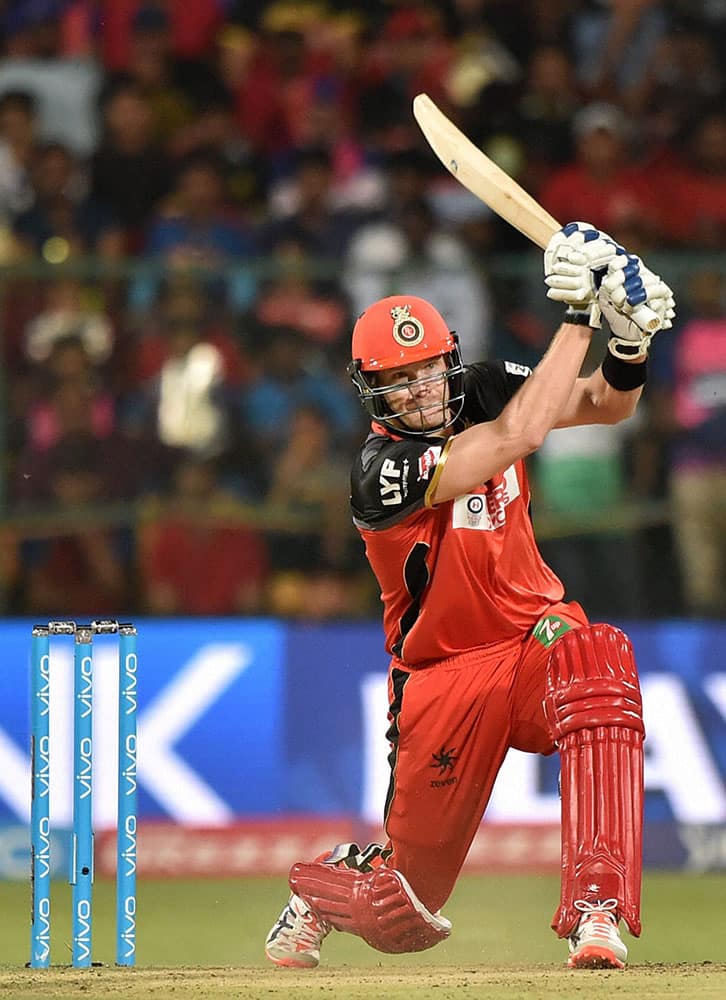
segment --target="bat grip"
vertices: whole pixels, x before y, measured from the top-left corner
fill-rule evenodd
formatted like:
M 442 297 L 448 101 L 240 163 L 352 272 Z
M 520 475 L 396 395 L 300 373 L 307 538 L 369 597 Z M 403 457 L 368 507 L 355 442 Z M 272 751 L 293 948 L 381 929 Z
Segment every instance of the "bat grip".
M 634 308 L 629 314 L 632 321 L 636 323 L 639 328 L 651 334 L 657 332 L 662 328 L 663 322 L 657 313 L 644 304 L 640 304 Z

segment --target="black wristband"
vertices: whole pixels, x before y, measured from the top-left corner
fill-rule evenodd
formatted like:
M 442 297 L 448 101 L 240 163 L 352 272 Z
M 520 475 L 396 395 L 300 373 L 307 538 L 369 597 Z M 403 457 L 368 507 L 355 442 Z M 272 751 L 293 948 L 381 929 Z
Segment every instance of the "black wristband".
M 637 363 L 631 363 L 618 358 L 608 351 L 602 363 L 601 368 L 604 379 L 610 386 L 619 391 L 631 391 L 644 385 L 646 381 L 647 369 L 647 359 Z
M 582 312 L 569 308 L 565 311 L 563 322 L 576 325 L 590 326 L 590 316 L 589 312 Z

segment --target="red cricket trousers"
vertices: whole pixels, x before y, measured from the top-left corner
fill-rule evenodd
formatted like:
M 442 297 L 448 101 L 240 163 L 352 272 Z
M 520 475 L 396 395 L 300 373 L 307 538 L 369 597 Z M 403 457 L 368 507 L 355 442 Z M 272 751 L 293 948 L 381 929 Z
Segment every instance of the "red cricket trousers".
M 582 607 L 573 602 L 554 604 L 543 617 L 561 625 L 553 631 L 537 628 L 524 636 L 468 651 L 417 670 L 408 669 L 394 657 L 389 673 L 390 730 L 392 774 L 386 806 L 385 828 L 392 853 L 386 863 L 403 874 L 423 903 L 435 913 L 449 897 L 486 808 L 498 772 L 509 748 L 548 755 L 556 749 L 543 710 L 546 669 L 551 644 L 565 631 L 588 623 Z

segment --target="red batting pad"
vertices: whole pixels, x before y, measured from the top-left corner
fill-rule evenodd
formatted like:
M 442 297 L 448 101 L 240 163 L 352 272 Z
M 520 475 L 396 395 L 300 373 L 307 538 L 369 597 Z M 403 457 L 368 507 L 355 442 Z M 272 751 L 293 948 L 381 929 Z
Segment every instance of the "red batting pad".
M 643 775 L 643 738 L 642 705 L 634 657 L 628 638 L 613 626 L 598 624 L 567 632 L 554 646 L 548 666 L 545 708 L 561 757 L 562 835 L 562 898 L 552 925 L 561 938 L 571 933 L 580 915 L 573 901 L 618 899 L 618 914 L 636 937 L 642 928 L 639 919 L 642 857 Z

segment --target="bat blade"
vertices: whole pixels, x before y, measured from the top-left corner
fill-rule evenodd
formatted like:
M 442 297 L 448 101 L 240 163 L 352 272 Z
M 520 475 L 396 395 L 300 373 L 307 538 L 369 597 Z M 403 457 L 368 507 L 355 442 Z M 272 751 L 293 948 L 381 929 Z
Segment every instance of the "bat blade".
M 545 248 L 550 238 L 560 225 L 537 201 L 468 139 L 441 111 L 429 96 L 422 93 L 413 98 L 413 113 L 430 146 L 444 165 L 458 181 L 500 216 L 541 248 Z
M 427 94 L 421 93 L 413 99 L 413 112 L 417 122 L 432 149 L 444 165 L 458 181 L 497 214 L 542 249 L 546 248 L 551 236 L 562 226 L 533 197 L 468 139 L 443 113 Z M 631 315 L 638 318 L 640 327 L 652 331 L 662 328 L 662 320 L 646 304 L 640 304 Z

